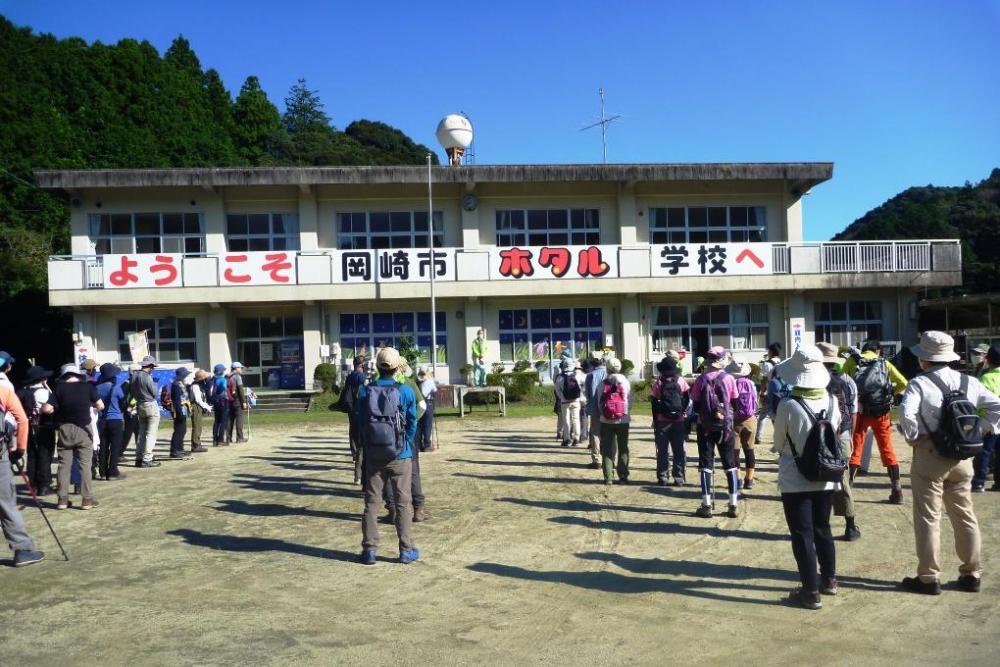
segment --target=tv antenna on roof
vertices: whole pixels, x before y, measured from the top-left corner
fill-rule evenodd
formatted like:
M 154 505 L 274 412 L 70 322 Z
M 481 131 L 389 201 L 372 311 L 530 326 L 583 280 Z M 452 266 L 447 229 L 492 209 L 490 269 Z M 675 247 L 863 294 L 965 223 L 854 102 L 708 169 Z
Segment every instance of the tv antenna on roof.
M 607 116 L 605 110 L 605 90 L 601 86 L 598 91 L 601 101 L 601 116 L 600 120 L 584 127 L 579 130 L 584 131 L 595 127 L 600 126 L 602 131 L 603 157 L 603 162 L 607 164 L 607 129 L 610 124 L 615 121 L 619 120 L 623 117 L 619 114 Z

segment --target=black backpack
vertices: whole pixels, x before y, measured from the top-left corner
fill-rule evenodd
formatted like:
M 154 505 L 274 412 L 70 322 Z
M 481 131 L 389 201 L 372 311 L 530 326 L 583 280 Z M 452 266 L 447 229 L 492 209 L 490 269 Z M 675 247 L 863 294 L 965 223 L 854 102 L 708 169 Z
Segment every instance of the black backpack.
M 819 415 L 814 414 L 801 398 L 794 397 L 790 399 L 800 405 L 813 422 L 808 434 L 801 455 L 796 453 L 795 448 L 790 436 L 786 434 L 786 438 L 799 472 L 809 481 L 820 482 L 840 482 L 847 467 L 847 462 L 842 455 L 837 435 L 829 416 L 835 406 L 835 399 L 831 395 L 829 409 L 821 411 Z
M 950 390 L 935 373 L 928 372 L 923 375 L 933 382 L 943 394 L 939 425 L 937 431 L 931 431 L 918 411 L 919 418 L 928 432 L 937 452 L 944 457 L 957 460 L 963 460 L 979 455 L 983 449 L 983 438 L 977 408 L 967 397 L 969 378 L 962 374 L 959 390 Z
M 660 415 L 672 419 L 677 419 L 685 416 L 687 404 L 686 397 L 680 390 L 677 377 L 661 377 L 658 381 L 660 389 L 660 398 L 651 394 L 650 399 L 654 415 Z
M 565 400 L 572 401 L 581 397 L 581 388 L 574 370 L 567 373 L 563 373 L 563 382 L 562 393 Z
M 837 400 L 841 419 L 838 433 L 842 433 L 851 429 L 852 425 L 850 406 L 853 402 L 855 398 L 855 393 L 854 388 L 842 375 L 835 373 L 831 373 L 831 379 L 827 387 L 828 393 Z
M 855 378 L 858 389 L 859 407 L 862 414 L 871 417 L 880 417 L 889 413 L 893 402 L 893 386 L 889 377 L 887 361 L 880 357 L 869 359 L 863 357 L 859 360 Z

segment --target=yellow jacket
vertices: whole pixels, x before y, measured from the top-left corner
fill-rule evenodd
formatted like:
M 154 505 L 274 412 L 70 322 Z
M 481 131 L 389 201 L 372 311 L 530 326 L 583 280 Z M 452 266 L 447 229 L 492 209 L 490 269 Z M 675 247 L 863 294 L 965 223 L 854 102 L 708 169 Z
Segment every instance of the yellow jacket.
M 894 387 L 894 393 L 898 395 L 903 393 L 908 383 L 905 377 L 896 369 L 892 363 L 886 360 L 887 369 L 890 380 Z M 843 364 L 842 372 L 854 378 L 857 370 L 857 364 L 853 356 Z M 880 354 L 870 351 L 861 352 L 862 357 L 870 360 L 878 358 Z

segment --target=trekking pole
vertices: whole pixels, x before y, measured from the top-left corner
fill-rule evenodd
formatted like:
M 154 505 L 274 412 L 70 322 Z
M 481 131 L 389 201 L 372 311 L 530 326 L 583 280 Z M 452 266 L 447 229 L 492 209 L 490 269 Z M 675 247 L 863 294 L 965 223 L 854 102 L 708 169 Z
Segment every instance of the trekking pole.
M 68 562 L 69 558 L 51 523 L 50 522 L 36 493 L 25 473 L 23 462 L 19 461 L 17 465 L 12 467 L 21 477 L 28 489 L 36 505 L 40 512 L 52 535 L 60 549 L 65 560 Z

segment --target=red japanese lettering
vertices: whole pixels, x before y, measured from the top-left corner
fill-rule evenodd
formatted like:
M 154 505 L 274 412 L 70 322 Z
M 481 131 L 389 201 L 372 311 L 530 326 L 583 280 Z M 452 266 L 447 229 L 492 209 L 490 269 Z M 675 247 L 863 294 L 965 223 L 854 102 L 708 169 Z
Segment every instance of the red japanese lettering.
M 245 283 L 251 281 L 251 276 L 246 274 L 238 274 L 231 268 L 226 268 L 223 275 L 225 280 L 231 283 Z M 226 263 L 240 263 L 249 261 L 246 254 L 242 255 L 228 255 L 224 257 Z
M 533 268 L 531 261 L 533 255 L 531 251 L 514 247 L 512 248 L 500 251 L 501 261 L 499 271 L 502 276 L 511 277 L 518 279 L 524 276 L 529 276 L 533 274 Z
M 571 257 L 571 253 L 569 249 L 562 247 L 544 247 L 540 249 L 538 262 L 541 267 L 551 267 L 551 272 L 555 277 L 560 277 L 566 274 L 570 267 Z
M 112 285 L 119 287 L 123 287 L 130 283 L 137 283 L 139 278 L 137 274 L 131 272 L 130 269 L 138 266 L 138 261 L 134 260 L 130 260 L 127 256 L 122 256 L 120 269 L 111 273 L 109 279 Z
M 156 274 L 161 273 L 166 275 L 164 277 L 154 278 L 154 285 L 161 286 L 172 284 L 176 279 L 178 275 L 178 270 L 173 264 L 175 258 L 164 255 L 156 255 L 155 258 L 158 263 L 151 265 L 150 269 L 151 273 Z
M 593 246 L 581 250 L 579 254 L 577 270 L 580 276 L 585 277 L 602 277 L 610 271 L 610 267 L 607 263 L 603 261 L 600 248 Z
M 270 273 L 270 277 L 273 282 L 277 282 L 286 283 L 290 281 L 290 277 L 286 275 L 282 275 L 278 272 L 290 270 L 293 267 L 291 261 L 287 261 L 288 257 L 288 253 L 275 253 L 265 255 L 266 261 L 261 268 L 266 272 Z

